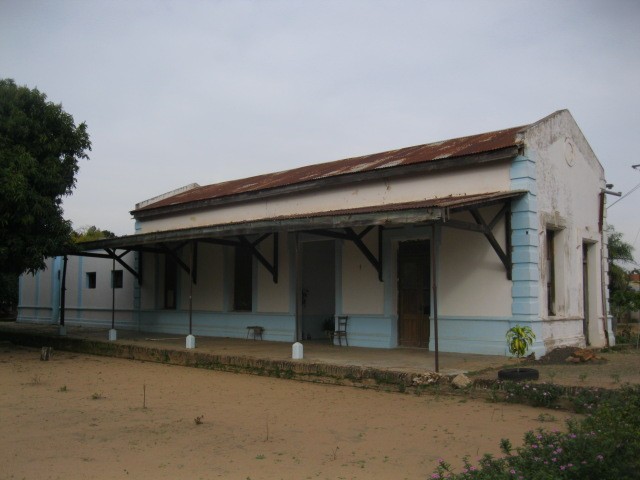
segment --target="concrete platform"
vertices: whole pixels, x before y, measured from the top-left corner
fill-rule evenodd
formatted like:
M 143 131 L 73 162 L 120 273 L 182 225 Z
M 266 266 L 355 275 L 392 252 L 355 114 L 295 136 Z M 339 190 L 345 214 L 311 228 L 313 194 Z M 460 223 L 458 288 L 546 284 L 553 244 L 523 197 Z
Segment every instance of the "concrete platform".
M 189 366 L 272 375 L 272 373 L 289 378 L 308 377 L 346 378 L 357 383 L 372 381 L 394 383 L 400 381 L 404 383 L 414 375 L 421 375 L 435 371 L 435 353 L 424 349 L 401 348 L 391 349 L 377 349 L 329 345 L 329 341 L 303 341 L 304 356 L 303 360 L 292 360 L 292 343 L 197 336 L 195 349 L 185 349 L 185 335 L 165 334 L 118 330 L 116 341 L 109 341 L 108 329 L 100 329 L 77 326 L 67 326 L 66 335 L 61 336 L 57 325 L 28 324 L 9 322 L 0 324 L 0 340 L 33 347 L 52 346 L 56 349 Z M 481 371 L 490 368 L 497 368 L 511 362 L 508 357 L 439 352 L 439 374 L 446 375 Z

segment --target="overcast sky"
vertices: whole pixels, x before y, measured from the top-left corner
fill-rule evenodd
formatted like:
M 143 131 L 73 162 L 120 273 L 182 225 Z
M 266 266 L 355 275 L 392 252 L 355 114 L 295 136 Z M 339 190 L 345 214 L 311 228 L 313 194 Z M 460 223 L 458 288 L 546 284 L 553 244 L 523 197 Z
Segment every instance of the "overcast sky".
M 19 84 L 37 88 L 88 127 L 93 146 L 89 161 L 81 161 L 75 193 L 64 202 L 65 214 L 78 227 L 93 224 L 120 234 L 134 233 L 130 212 L 137 202 L 193 182 L 205 184 L 530 123 L 562 108 L 569 109 L 604 167 L 608 181 L 625 194 L 640 182 L 640 173 L 630 167 L 640 161 L 634 141 L 640 137 L 640 1 L 583 1 L 374 1 L 64 1 L 0 0 L 0 78 L 12 78 Z M 609 209 L 609 221 L 640 251 L 640 189 Z

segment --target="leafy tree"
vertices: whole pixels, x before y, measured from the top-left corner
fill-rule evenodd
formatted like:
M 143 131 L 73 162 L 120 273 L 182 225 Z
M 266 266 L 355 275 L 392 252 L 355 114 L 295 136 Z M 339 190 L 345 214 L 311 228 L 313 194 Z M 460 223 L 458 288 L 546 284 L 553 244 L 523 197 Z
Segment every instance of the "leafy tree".
M 102 230 L 97 227 L 93 225 L 91 226 L 85 226 L 78 229 L 72 232 L 72 239 L 74 243 L 90 241 L 98 240 L 106 238 L 115 238 L 116 236 L 114 233 L 108 230 Z
M 18 276 L 14 274 L 0 273 L 0 315 L 7 313 L 11 315 L 15 313 L 18 301 Z
M 618 320 L 622 319 L 626 313 L 640 309 L 640 293 L 632 290 L 629 284 L 629 272 L 620 264 L 634 264 L 633 250 L 633 246 L 623 240 L 623 236 L 621 232 L 616 232 L 614 228 L 610 226 L 608 232 L 608 241 L 607 245 L 609 254 L 609 301 L 612 315 Z
M 23 86 L 17 86 L 12 79 L 0 79 L 0 186 L 0 273 L 18 275 L 25 271 L 33 272 L 44 267 L 44 258 L 58 254 L 70 243 L 71 223 L 63 218 L 61 205 L 63 197 L 70 194 L 75 185 L 79 159 L 87 159 L 91 145 L 85 122 L 75 126 L 73 117 L 64 111 L 61 105 L 47 101 L 45 93 Z

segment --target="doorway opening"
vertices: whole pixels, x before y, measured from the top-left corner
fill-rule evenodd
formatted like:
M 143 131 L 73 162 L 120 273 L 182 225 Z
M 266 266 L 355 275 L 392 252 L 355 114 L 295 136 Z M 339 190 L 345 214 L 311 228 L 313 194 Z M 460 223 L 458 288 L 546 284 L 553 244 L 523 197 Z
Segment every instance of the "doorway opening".
M 589 276 L 590 276 L 589 262 L 590 252 L 590 245 L 585 242 L 582 246 L 583 283 L 583 332 L 586 346 L 590 346 L 589 330 L 591 289 Z
M 398 324 L 398 342 L 399 346 L 428 348 L 430 336 L 431 282 L 430 259 L 430 244 L 428 240 L 400 242 L 397 256 Z
M 302 302 L 301 331 L 303 340 L 313 340 L 326 339 L 326 328 L 333 330 L 335 307 L 335 243 L 332 239 L 322 241 L 312 241 L 302 243 Z

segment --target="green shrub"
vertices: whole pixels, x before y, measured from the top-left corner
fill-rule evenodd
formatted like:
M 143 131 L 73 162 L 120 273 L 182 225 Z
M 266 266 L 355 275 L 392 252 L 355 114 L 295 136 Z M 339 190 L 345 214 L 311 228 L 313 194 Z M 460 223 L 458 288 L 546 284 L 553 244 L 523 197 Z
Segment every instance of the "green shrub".
M 536 406 L 550 407 L 555 406 L 557 400 L 564 394 L 564 388 L 558 385 L 542 383 L 526 384 L 515 382 L 504 382 L 503 389 L 505 393 L 505 398 L 508 402 L 523 403 L 527 403 Z
M 462 471 L 454 474 L 449 464 L 442 460 L 430 478 L 437 479 L 443 478 L 458 479 L 525 480 L 584 479 L 588 478 L 625 480 L 636 479 L 640 470 L 640 414 L 640 386 L 627 387 L 610 395 L 594 408 L 593 413 L 579 421 L 572 420 L 567 423 L 567 432 L 538 430 L 525 433 L 524 444 L 513 452 L 509 441 L 503 439 L 500 445 L 505 457 L 495 458 L 487 454 L 474 464 L 465 459 Z

